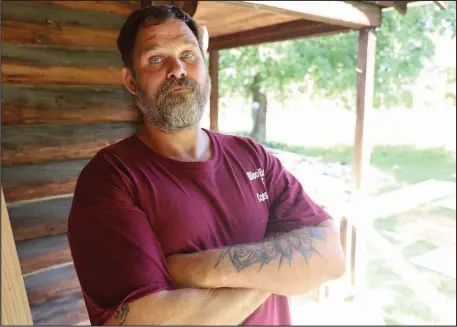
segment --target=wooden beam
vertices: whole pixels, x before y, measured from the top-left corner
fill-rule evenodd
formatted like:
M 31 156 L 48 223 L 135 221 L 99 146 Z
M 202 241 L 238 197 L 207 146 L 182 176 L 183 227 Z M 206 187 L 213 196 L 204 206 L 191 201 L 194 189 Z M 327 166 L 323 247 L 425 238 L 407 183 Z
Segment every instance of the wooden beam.
M 72 196 L 65 196 L 56 198 L 39 200 L 13 204 L 8 205 L 8 210 L 10 213 L 10 219 L 15 241 L 21 241 L 46 237 L 66 233 L 69 215 L 73 198 Z
M 55 1 L 43 1 L 33 0 L 34 3 L 46 4 L 50 4 L 64 7 L 72 9 L 83 10 L 96 11 L 108 13 L 112 13 L 124 16 L 128 16 L 133 11 L 139 8 L 139 4 L 128 1 L 87 1 L 89 0 L 81 1 L 63 1 L 59 0 Z
M 448 1 L 433 1 L 440 9 L 444 9 L 443 10 L 448 8 Z
M 366 177 L 370 166 L 371 148 L 371 140 L 364 134 L 367 129 L 367 116 L 370 116 L 372 109 L 374 89 L 375 60 L 376 52 L 376 32 L 374 28 L 362 29 L 359 33 L 357 67 L 357 101 L 354 152 L 354 162 L 353 167 L 355 187 L 356 203 L 357 208 L 361 209 L 363 205 Z M 354 213 L 354 218 L 357 223 L 353 236 L 352 261 L 352 274 L 356 297 L 362 292 L 366 284 L 366 259 L 367 231 L 368 221 L 361 214 L 360 210 Z
M 24 275 L 43 270 L 55 266 L 72 262 L 72 258 L 66 233 L 61 235 L 51 236 L 43 238 L 18 242 L 16 243 L 17 251 L 19 257 L 21 269 Z
M 385 8 L 392 7 L 394 6 L 394 2 L 396 1 L 364 1 L 362 2 L 368 3 Z
M 117 142 L 134 134 L 139 125 L 132 123 L 115 122 L 117 123 L 84 124 L 70 125 L 22 125 L 16 126 L 12 125 L 4 126 L 2 132 L 2 165 L 9 166 L 61 161 L 65 160 L 90 159 L 102 148 Z
M 32 86 L 17 84 L 2 84 L 2 108 L 1 119 L 2 125 L 57 124 L 70 124 L 112 122 L 140 122 L 141 115 L 135 107 L 131 94 L 123 87 L 112 87 L 72 86 L 52 85 Z
M 409 1 L 394 1 L 394 3 L 393 7 L 402 15 L 406 15 L 407 11 L 407 6 Z
M 307 20 L 296 20 L 290 22 L 282 23 L 240 32 L 210 38 L 209 45 L 210 51 L 246 46 L 254 45 L 263 43 L 289 40 L 307 37 L 312 37 L 325 35 L 342 32 L 350 32 L 352 29 L 342 26 L 319 23 Z
M 68 296 L 57 298 L 32 308 L 32 313 L 35 325 L 41 325 L 81 325 L 88 322 L 84 325 L 90 325 L 89 319 L 83 297 L 82 292 L 78 292 Z
M 10 20 L 2 19 L 2 42 L 8 42 L 21 45 L 28 44 L 35 44 L 56 46 L 69 47 L 87 47 L 91 49 L 116 49 L 116 40 L 118 35 L 118 31 L 113 29 L 97 29 L 93 28 L 67 25 L 57 26 L 51 24 Z
M 65 26 L 78 26 L 88 28 L 92 31 L 103 29 L 111 29 L 118 32 L 125 22 L 125 16 L 110 12 L 111 7 L 109 2 L 100 3 L 97 7 L 105 4 L 107 10 L 104 12 L 87 7 L 91 3 L 86 3 L 86 8 L 81 10 L 69 7 L 68 5 L 75 4 L 82 1 L 59 1 L 67 5 L 58 5 L 50 3 L 41 3 L 37 1 L 6 1 L 2 3 L 2 20 L 40 23 L 51 28 L 58 29 Z M 111 1 L 111 3 L 116 2 L 120 1 Z M 126 3 L 128 1 L 121 1 Z
M 218 104 L 219 98 L 218 82 L 219 64 L 219 53 L 216 49 L 216 51 L 210 51 L 209 64 L 209 69 L 211 81 L 211 85 L 210 108 L 210 130 L 218 132 L 218 116 L 219 108 Z
M 366 117 L 370 115 L 373 103 L 376 44 L 376 32 L 373 27 L 368 29 L 364 29 L 359 32 L 357 67 L 357 100 L 354 148 L 354 177 L 355 187 L 357 191 L 362 191 L 364 187 L 364 178 L 370 165 L 371 147 L 368 137 L 364 134 L 366 130 L 367 121 Z
M 103 85 L 118 86 L 123 84 L 121 74 L 121 70 L 118 68 L 107 67 L 103 68 L 97 67 L 79 67 L 45 66 L 11 62 L 10 60 L 4 60 L 1 67 L 2 75 L 2 83 L 13 83 L 35 85 L 49 84 L 68 85 Z
M 26 292 L 13 236 L 5 200 L 2 188 L 1 191 L 1 268 L 1 325 L 33 325 L 31 313 Z
M 71 262 L 70 264 L 53 267 L 41 271 L 24 277 L 24 281 L 31 309 L 36 306 L 58 298 L 74 294 L 82 290 L 81 289 L 74 266 Z
M 29 165 L 22 165 L 14 167 L 2 167 L 2 186 L 4 190 L 6 200 L 9 204 L 14 202 L 39 199 L 43 201 L 41 198 L 67 195 L 73 193 L 77 178 L 82 170 L 89 160 L 75 160 L 61 162 Z
M 330 1 L 252 1 L 240 1 L 236 4 L 252 9 L 289 15 L 298 19 L 305 19 L 324 23 L 344 26 L 352 28 L 377 27 L 381 25 L 381 8 L 374 5 L 360 2 Z

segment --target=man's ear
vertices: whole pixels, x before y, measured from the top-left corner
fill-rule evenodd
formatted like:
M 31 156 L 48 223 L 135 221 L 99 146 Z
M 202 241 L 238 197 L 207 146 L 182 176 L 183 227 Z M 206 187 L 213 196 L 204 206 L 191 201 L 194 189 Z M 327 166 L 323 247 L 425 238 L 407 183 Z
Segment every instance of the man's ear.
M 123 80 L 126 87 L 131 94 L 136 94 L 136 86 L 135 81 L 130 69 L 125 67 L 122 69 Z

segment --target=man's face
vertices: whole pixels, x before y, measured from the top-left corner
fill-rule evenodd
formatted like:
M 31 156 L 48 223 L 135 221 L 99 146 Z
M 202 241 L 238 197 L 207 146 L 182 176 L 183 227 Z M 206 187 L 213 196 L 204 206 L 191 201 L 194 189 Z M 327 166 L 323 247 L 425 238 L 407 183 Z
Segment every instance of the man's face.
M 205 108 L 208 102 L 211 88 L 209 76 L 206 68 L 204 59 L 198 45 L 197 39 L 185 23 L 176 19 L 171 19 L 163 24 L 139 28 L 133 54 L 133 60 L 135 75 L 134 81 L 136 101 L 146 120 L 159 129 L 166 132 L 172 132 L 177 130 L 196 126 L 201 119 Z

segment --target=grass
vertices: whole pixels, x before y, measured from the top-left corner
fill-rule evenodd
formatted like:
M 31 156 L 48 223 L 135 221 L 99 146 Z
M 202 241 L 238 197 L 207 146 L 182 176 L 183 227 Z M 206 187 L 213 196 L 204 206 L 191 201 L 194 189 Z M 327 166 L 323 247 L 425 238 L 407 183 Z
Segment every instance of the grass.
M 374 167 L 390 174 L 395 177 L 396 182 L 393 189 L 431 179 L 455 182 L 456 166 L 455 154 L 441 148 L 416 148 L 412 146 L 375 146 L 372 153 L 371 162 Z M 373 227 L 382 234 L 389 232 L 397 235 L 396 239 L 385 235 L 407 260 L 426 253 L 439 247 L 441 239 L 447 240 L 450 236 L 428 230 L 423 226 L 433 225 L 447 230 L 456 226 L 456 211 L 447 208 L 427 205 L 405 213 L 376 220 Z M 389 325 L 420 324 L 437 324 L 437 319 L 427 306 L 416 297 L 414 293 L 383 259 L 377 258 L 374 249 L 369 251 L 373 261 L 368 265 L 367 280 L 370 289 L 381 294 L 389 294 L 388 299 L 377 300 L 382 308 L 385 323 Z M 349 146 L 325 147 L 313 147 L 293 146 L 276 142 L 267 142 L 266 146 L 318 158 L 325 162 L 331 162 L 352 163 L 353 148 Z M 450 298 L 456 298 L 456 279 L 427 269 L 416 267 L 421 274 L 431 281 L 438 291 Z M 411 241 L 404 243 L 403 236 L 408 237 Z M 391 189 L 381 191 L 391 190 L 392 186 L 387 186 Z
M 422 149 L 411 146 L 375 146 L 373 149 L 371 162 L 374 167 L 393 174 L 398 182 L 402 184 L 411 184 L 430 179 L 435 179 L 447 181 L 455 181 L 456 163 L 455 155 L 443 148 L 438 148 Z M 346 146 L 328 147 L 330 148 L 291 146 L 283 143 L 275 142 L 266 142 L 267 146 L 308 156 L 321 158 L 324 162 L 341 162 L 348 163 L 352 162 L 353 154 L 353 147 Z
M 436 245 L 426 240 L 419 240 L 409 245 L 402 250 L 402 254 L 407 258 L 412 258 L 416 256 L 418 256 L 435 249 L 439 247 Z

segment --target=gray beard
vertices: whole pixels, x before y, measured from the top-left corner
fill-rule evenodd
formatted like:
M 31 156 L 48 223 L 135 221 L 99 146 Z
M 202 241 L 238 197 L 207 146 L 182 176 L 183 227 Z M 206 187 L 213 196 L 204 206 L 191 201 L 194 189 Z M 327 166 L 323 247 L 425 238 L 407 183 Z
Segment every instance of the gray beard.
M 200 85 L 195 81 L 189 78 L 174 79 L 174 78 L 167 80 L 159 90 L 155 99 L 142 89 L 136 83 L 137 91 L 135 98 L 137 105 L 141 111 L 144 119 L 158 129 L 164 132 L 171 133 L 181 129 L 196 127 L 202 118 L 206 106 L 209 100 L 211 89 L 211 82 L 209 76 L 206 83 Z M 183 86 L 188 87 L 191 89 L 175 94 L 171 93 L 172 89 L 177 86 Z

